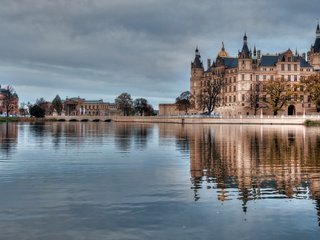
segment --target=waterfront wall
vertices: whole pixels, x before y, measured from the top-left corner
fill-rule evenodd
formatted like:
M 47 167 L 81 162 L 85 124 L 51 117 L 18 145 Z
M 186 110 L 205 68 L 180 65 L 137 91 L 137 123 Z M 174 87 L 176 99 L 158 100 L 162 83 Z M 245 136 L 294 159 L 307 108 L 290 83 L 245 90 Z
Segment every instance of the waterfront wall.
M 134 116 L 132 117 L 114 117 L 112 120 L 116 122 L 124 122 L 147 123 L 165 123 L 188 124 L 255 124 L 259 125 L 263 124 L 274 125 L 303 125 L 306 120 L 315 121 L 320 121 L 320 116 L 308 116 L 302 117 L 304 116 L 292 117 L 275 117 L 271 116 L 261 117 L 253 117 L 223 118 L 196 117 L 168 117 L 170 116 L 162 117 L 158 116 L 152 117 L 138 117 Z
M 144 123 L 163 123 L 186 124 L 254 124 L 259 125 L 263 124 L 274 125 L 303 125 L 307 120 L 320 122 L 320 115 L 315 115 L 313 116 L 253 116 L 222 118 L 205 117 L 185 116 L 147 116 L 149 117 L 131 116 L 127 117 L 123 116 L 62 116 L 54 117 L 50 116 L 46 117 L 46 120 L 65 121 L 77 121 L 81 122 L 90 121 L 104 122 L 108 121 L 121 122 Z

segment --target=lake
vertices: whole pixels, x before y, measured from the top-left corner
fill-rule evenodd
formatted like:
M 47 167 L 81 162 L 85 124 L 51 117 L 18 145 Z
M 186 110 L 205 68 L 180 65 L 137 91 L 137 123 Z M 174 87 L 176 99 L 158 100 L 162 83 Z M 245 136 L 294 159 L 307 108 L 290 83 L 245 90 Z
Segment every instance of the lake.
M 0 239 L 10 240 L 25 239 L 39 240 L 102 239 L 225 239 L 320 239 L 320 128 L 307 128 L 303 126 L 201 125 L 101 123 L 84 122 L 62 123 L 51 123 L 0 124 Z

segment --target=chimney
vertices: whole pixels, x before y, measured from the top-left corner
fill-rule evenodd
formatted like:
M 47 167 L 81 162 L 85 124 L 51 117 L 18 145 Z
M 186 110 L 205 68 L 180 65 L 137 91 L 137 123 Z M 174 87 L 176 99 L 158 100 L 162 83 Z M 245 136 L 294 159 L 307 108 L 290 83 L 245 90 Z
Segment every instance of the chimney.
M 211 59 L 209 57 L 207 60 L 208 70 L 211 66 Z

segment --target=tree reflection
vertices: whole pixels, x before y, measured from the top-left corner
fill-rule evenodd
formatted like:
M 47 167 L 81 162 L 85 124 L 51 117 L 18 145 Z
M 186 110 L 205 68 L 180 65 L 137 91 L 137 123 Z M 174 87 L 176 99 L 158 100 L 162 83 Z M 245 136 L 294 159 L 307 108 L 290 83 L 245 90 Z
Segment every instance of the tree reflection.
M 152 132 L 152 125 L 148 124 L 137 124 L 117 123 L 115 129 L 115 142 L 117 147 L 122 151 L 126 152 L 130 151 L 134 144 L 135 149 L 143 150 L 147 147 L 148 141 Z
M 4 123 L 0 124 L 0 151 L 7 156 L 9 156 L 14 148 L 16 147 L 18 134 L 18 125 L 15 123 Z

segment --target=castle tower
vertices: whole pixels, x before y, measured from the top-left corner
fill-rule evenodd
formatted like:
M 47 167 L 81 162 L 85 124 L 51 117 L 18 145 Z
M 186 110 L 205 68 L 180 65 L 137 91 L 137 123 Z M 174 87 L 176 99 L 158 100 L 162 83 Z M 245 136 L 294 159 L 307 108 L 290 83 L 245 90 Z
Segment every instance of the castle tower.
M 310 50 L 308 53 L 308 62 L 313 66 L 316 71 L 320 71 L 320 28 L 319 23 L 318 21 L 316 32 L 316 39 L 314 45 L 312 45 Z
M 246 106 L 246 95 L 247 93 L 250 89 L 253 78 L 252 72 L 253 68 L 253 62 L 252 53 L 248 46 L 248 38 L 246 34 L 246 32 L 243 38 L 243 45 L 242 49 L 238 54 L 238 87 L 239 91 L 237 93 L 237 102 L 242 106 Z
M 204 69 L 203 64 L 201 60 L 201 56 L 198 47 L 197 47 L 195 51 L 195 57 L 193 62 L 191 62 L 191 70 L 190 87 L 191 93 L 195 98 L 196 100 L 197 96 L 201 93 L 201 80 L 203 79 L 204 75 Z M 198 109 L 199 107 L 197 103 L 197 101 L 195 101 L 195 108 Z

